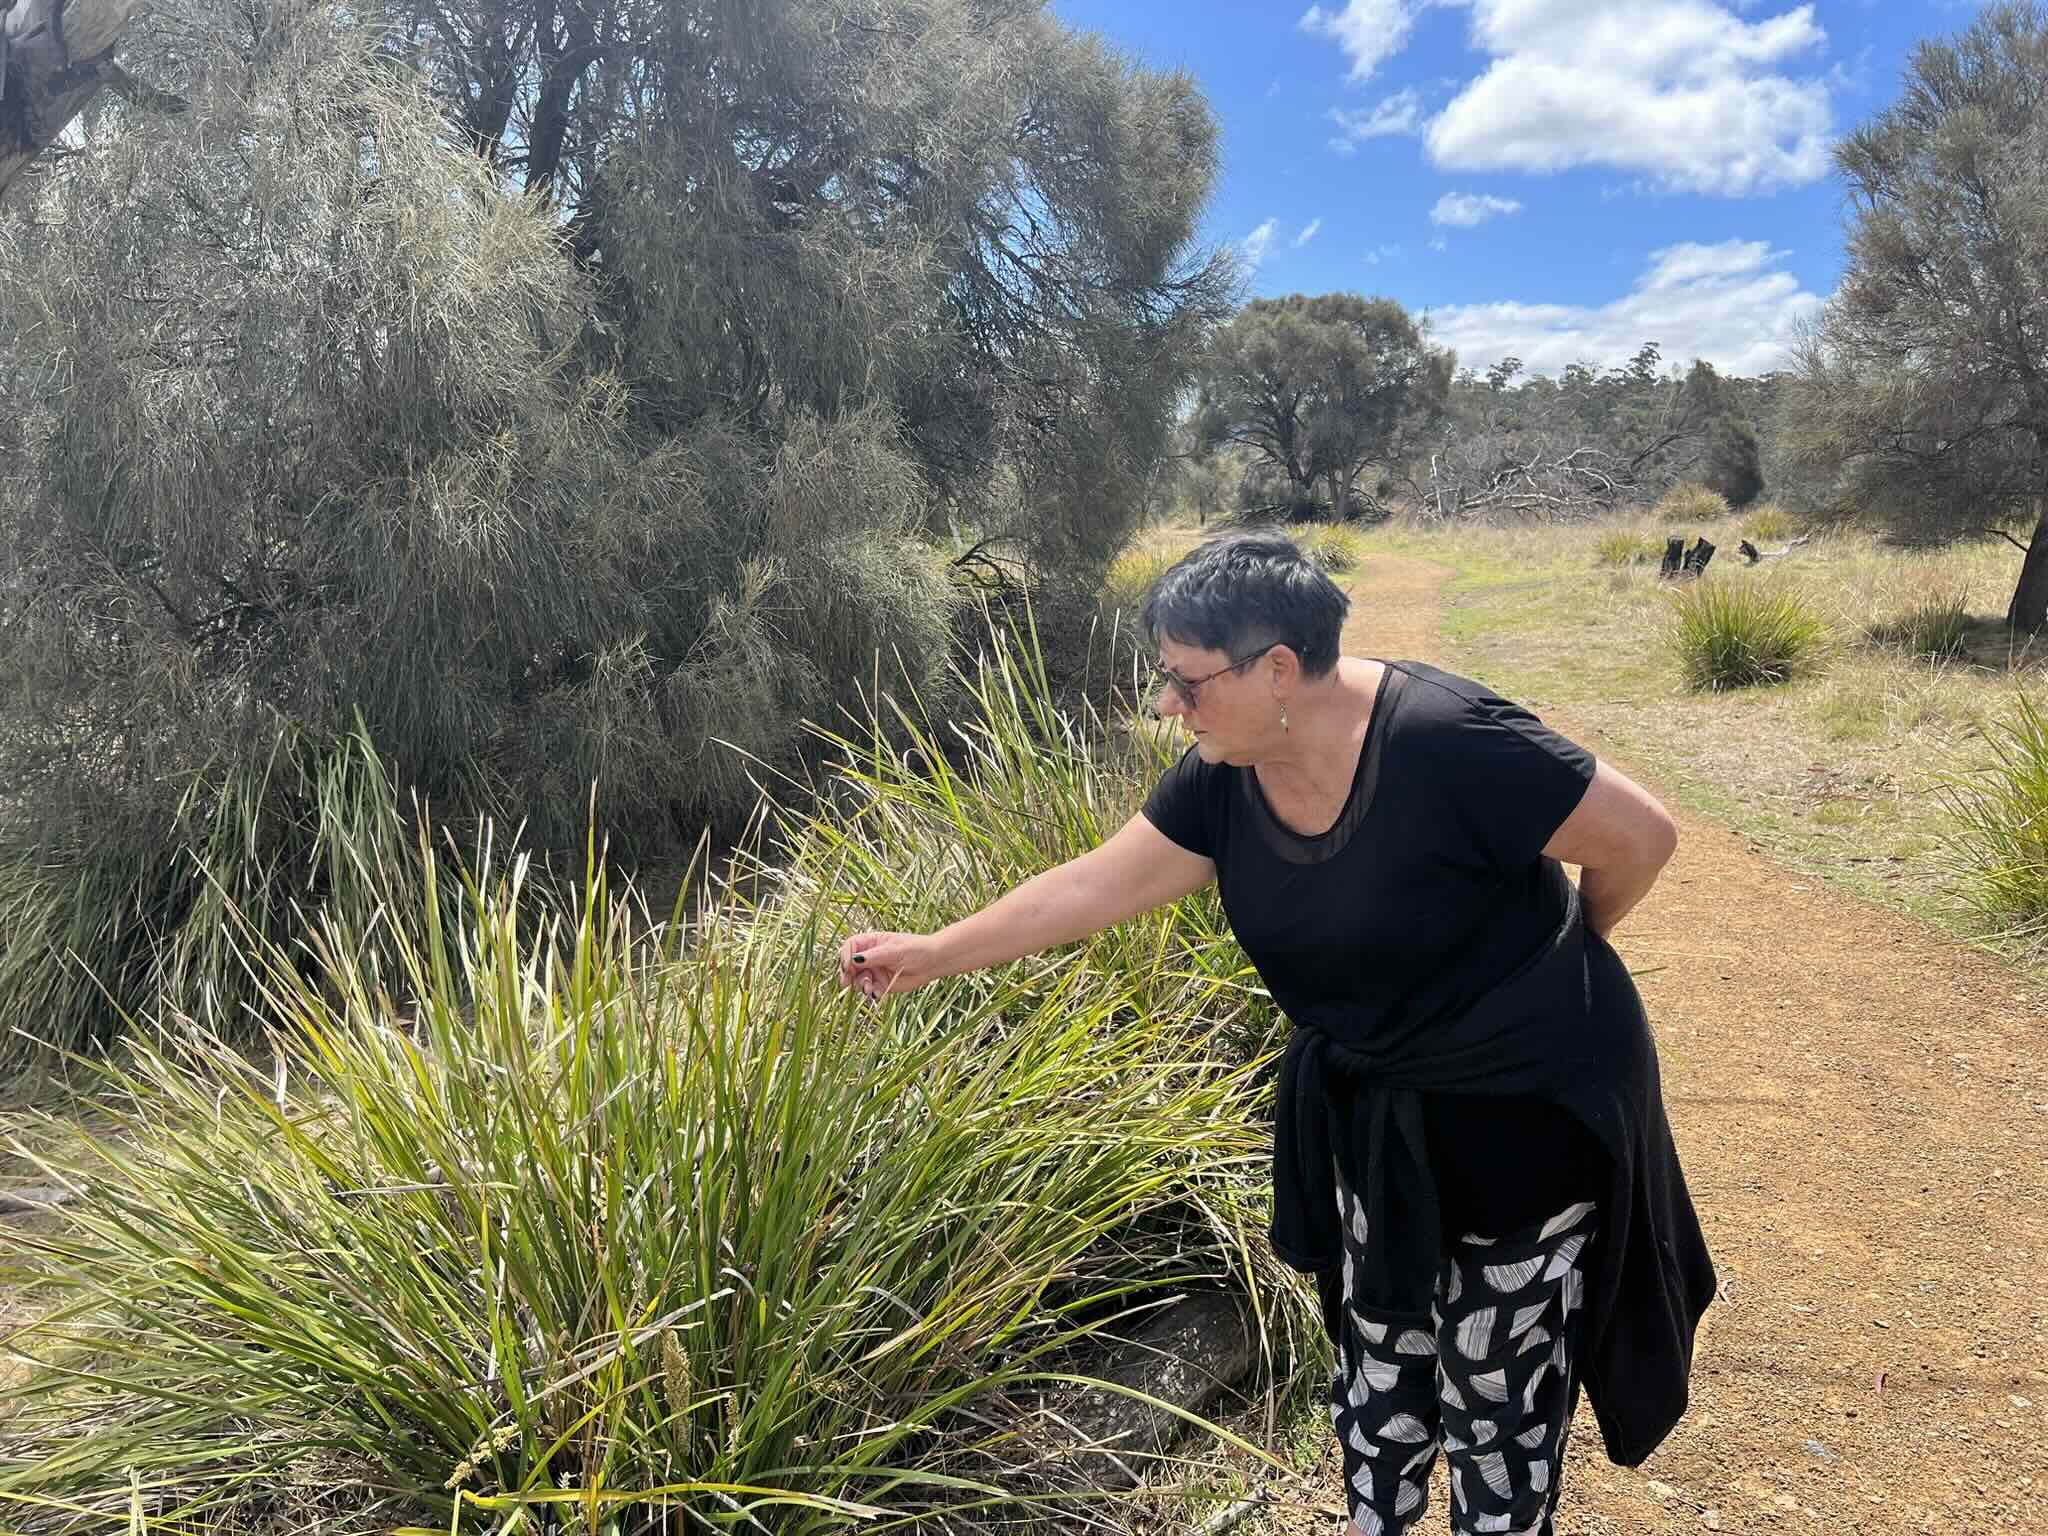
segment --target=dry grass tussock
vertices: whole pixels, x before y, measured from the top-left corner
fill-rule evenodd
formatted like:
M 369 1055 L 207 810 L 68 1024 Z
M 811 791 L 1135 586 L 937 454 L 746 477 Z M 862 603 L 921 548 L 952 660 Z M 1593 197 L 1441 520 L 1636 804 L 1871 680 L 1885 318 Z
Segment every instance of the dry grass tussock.
M 1609 528 L 1599 534 L 1594 543 L 1595 560 L 1603 566 L 1627 566 L 1658 563 L 1665 547 L 1664 537 L 1654 530 L 1631 526 Z
M 1653 510 L 1657 520 L 1670 525 L 1686 525 L 1723 522 L 1729 515 L 1730 508 L 1726 498 L 1703 485 L 1692 482 L 1681 482 L 1675 485 L 1660 498 Z
M 1345 574 L 1355 570 L 1365 557 L 1366 536 L 1357 529 L 1339 525 L 1323 525 L 1296 534 L 1296 541 L 1306 555 L 1325 571 L 1333 575 Z

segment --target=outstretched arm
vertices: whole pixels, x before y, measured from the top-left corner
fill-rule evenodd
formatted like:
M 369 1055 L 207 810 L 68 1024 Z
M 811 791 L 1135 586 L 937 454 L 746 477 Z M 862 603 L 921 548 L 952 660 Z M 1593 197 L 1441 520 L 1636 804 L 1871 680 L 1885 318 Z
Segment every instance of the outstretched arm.
M 909 991 L 941 978 L 989 967 L 1084 937 L 1198 890 L 1215 875 L 1213 862 L 1174 843 L 1140 813 L 1100 846 L 1025 881 L 988 906 L 932 935 L 866 931 L 849 936 L 839 951 L 842 982 L 872 995 Z
M 1653 796 L 1604 761 L 1596 760 L 1596 773 L 1580 801 L 1542 851 L 1553 858 L 1581 866 L 1580 892 L 1586 925 L 1605 939 L 1650 889 L 1677 846 L 1677 830 L 1674 821 Z

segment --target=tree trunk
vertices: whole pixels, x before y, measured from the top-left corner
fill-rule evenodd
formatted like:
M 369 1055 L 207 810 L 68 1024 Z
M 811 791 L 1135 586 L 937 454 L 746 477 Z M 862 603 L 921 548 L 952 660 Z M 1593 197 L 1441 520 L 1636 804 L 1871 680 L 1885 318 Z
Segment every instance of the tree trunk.
M 0 191 L 4 192 L 37 155 L 46 149 L 104 86 L 126 91 L 135 89 L 112 61 L 112 49 L 140 0 L 15 0 L 0 16 Z
M 2012 628 L 2032 633 L 2041 631 L 2048 623 L 2048 501 L 2041 504 L 2016 588 L 2009 605 L 2007 619 Z
M 547 191 L 558 173 L 569 130 L 569 103 L 573 89 L 589 65 L 601 56 L 596 29 L 580 2 L 558 7 L 553 0 L 542 0 L 535 21 L 537 55 L 541 62 L 541 85 L 532 114 L 525 185 L 529 191 Z M 559 34 L 556 27 L 558 13 L 564 30 Z

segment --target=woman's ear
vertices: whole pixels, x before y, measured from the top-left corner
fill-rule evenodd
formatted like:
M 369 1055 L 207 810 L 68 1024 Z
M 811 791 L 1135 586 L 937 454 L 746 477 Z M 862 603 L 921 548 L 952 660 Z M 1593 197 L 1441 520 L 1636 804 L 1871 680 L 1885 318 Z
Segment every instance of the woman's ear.
M 1298 683 L 1302 674 L 1300 658 L 1290 645 L 1280 644 L 1267 654 L 1273 662 L 1271 677 L 1276 693 L 1283 687 L 1290 687 Z

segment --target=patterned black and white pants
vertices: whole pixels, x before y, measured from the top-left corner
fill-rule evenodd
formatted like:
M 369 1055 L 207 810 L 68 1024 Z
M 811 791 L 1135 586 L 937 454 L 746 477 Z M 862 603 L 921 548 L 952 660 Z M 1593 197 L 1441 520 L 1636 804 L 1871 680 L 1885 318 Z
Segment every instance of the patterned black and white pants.
M 1344 1459 L 1347 1498 L 1355 1528 L 1365 1536 L 1402 1536 L 1425 1514 L 1428 1478 L 1440 1448 L 1449 1464 L 1452 1532 L 1551 1536 L 1565 1441 L 1579 1392 L 1574 1356 L 1596 1211 L 1592 1202 L 1575 1203 L 1524 1232 L 1492 1239 L 1467 1234 L 1450 1242 L 1428 1314 L 1387 1313 L 1362 1306 L 1354 1283 L 1367 1237 L 1364 1208 L 1339 1179 L 1338 1198 L 1345 1236 L 1338 1365 L 1333 1386 L 1332 1416 Z

